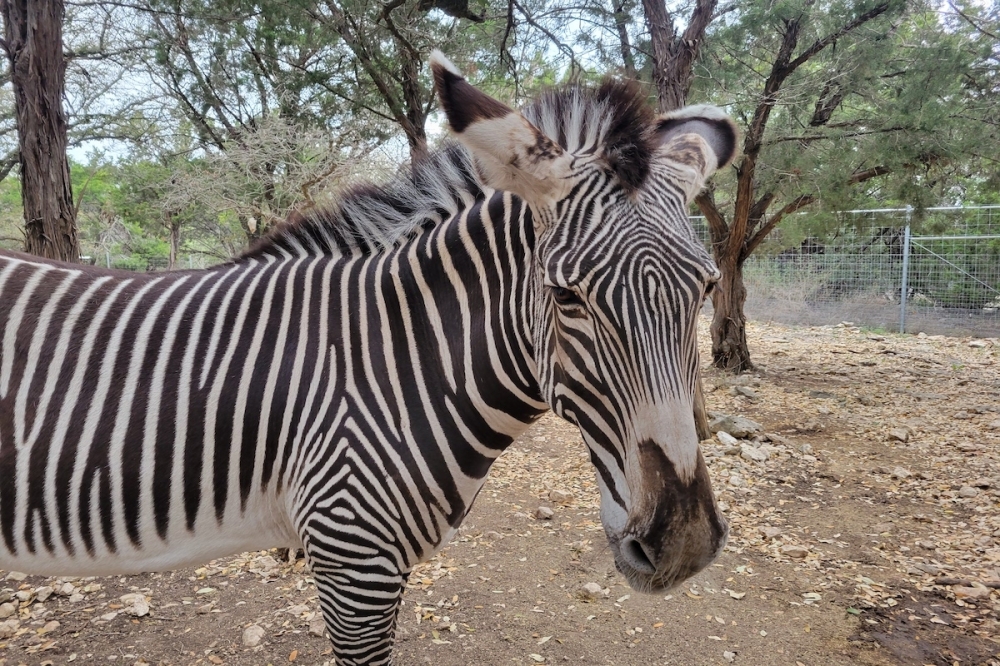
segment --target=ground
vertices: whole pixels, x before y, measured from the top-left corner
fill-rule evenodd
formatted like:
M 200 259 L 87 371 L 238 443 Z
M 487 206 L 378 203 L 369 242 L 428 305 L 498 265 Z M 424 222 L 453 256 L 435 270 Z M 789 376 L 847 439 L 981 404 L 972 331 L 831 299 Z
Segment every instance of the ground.
M 850 326 L 800 328 L 751 323 L 748 336 L 761 372 L 732 379 L 706 370 L 709 410 L 751 418 L 763 427 L 757 436 L 735 442 L 721 435 L 702 444 L 718 495 L 732 526 L 730 542 L 718 562 L 668 594 L 646 595 L 631 591 L 615 571 L 600 524 L 594 476 L 577 432 L 549 415 L 503 455 L 455 542 L 412 575 L 401 616 L 396 662 L 403 665 L 534 664 L 732 664 L 783 666 L 951 664 L 1000 666 L 1000 418 L 1000 345 L 997 340 L 877 334 Z M 89 580 L 49 579 L 10 573 L 0 588 L 0 666 L 59 664 L 323 664 L 331 659 L 317 611 L 315 590 L 303 563 L 287 564 L 264 550 L 179 572 Z M 551 520 L 535 518 L 538 507 L 552 508 Z M 581 591 L 590 582 L 601 588 L 594 598 Z

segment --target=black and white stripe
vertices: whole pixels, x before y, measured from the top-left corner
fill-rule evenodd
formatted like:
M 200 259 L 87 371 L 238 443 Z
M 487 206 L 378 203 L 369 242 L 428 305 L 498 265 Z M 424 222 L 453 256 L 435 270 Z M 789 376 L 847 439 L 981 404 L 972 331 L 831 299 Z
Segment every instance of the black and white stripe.
M 718 551 L 725 534 L 697 450 L 685 433 L 696 366 L 693 323 L 714 268 L 686 225 L 686 203 L 703 178 L 677 157 L 690 146 L 658 147 L 653 120 L 632 88 L 608 86 L 597 92 L 575 89 L 541 99 L 526 117 L 560 129 L 525 149 L 521 165 L 531 182 L 512 166 L 503 175 L 506 191 L 490 189 L 490 155 L 450 145 L 392 184 L 349 192 L 335 208 L 295 219 L 238 260 L 209 270 L 143 276 L 47 262 L 23 255 L 0 254 L 0 509 L 0 568 L 51 574 L 106 574 L 168 569 L 258 547 L 301 545 L 309 557 L 339 664 L 388 664 L 397 605 L 409 570 L 442 547 L 461 523 L 496 457 L 549 406 L 581 427 L 599 473 L 605 523 L 620 565 L 638 587 L 663 587 L 696 570 Z M 496 122 L 535 127 L 479 100 L 470 107 L 463 140 Z M 653 543 L 636 527 L 642 520 L 674 535 Z M 660 501 L 652 499 L 649 459 L 657 465 Z M 624 154 L 644 164 L 615 167 Z M 545 159 L 563 170 L 544 176 Z

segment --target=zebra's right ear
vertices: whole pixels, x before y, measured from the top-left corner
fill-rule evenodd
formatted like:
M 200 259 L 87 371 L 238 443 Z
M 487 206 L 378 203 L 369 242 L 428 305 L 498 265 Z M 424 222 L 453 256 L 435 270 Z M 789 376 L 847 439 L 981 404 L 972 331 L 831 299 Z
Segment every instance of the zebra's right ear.
M 519 113 L 469 84 L 455 67 L 436 49 L 430 58 L 436 91 L 451 128 L 476 159 L 486 185 L 496 189 L 510 191 L 538 206 L 567 196 L 571 186 L 569 179 L 571 173 L 569 157 L 561 147 L 541 132 Z

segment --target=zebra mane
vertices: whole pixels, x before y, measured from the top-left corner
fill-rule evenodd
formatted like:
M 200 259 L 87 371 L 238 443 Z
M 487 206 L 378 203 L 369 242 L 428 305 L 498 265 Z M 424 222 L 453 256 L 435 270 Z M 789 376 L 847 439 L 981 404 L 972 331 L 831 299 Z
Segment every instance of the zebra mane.
M 366 184 L 350 188 L 332 205 L 293 214 L 242 256 L 252 258 L 264 255 L 341 254 L 356 250 L 369 255 L 390 247 L 420 230 L 450 219 L 482 196 L 484 189 L 471 156 L 461 144 L 449 142 L 409 169 L 405 169 L 382 185 Z M 627 189 L 639 188 L 647 175 L 654 146 L 652 135 L 655 117 L 640 86 L 633 82 L 607 79 L 598 86 L 571 85 L 544 93 L 521 111 L 529 121 L 563 148 L 574 154 L 599 153 Z

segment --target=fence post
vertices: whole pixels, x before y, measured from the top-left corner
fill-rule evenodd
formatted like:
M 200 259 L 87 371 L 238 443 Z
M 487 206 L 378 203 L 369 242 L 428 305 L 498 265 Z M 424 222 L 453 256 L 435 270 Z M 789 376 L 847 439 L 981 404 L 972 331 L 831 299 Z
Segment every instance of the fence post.
M 911 207 L 907 206 L 906 217 L 907 222 L 904 233 L 903 258 L 901 284 L 900 311 L 900 333 L 905 333 L 908 280 L 908 275 L 910 248 L 911 239 L 910 216 Z

